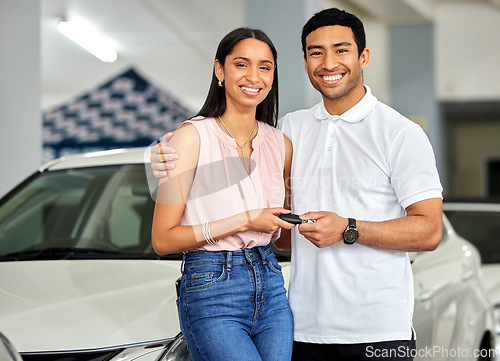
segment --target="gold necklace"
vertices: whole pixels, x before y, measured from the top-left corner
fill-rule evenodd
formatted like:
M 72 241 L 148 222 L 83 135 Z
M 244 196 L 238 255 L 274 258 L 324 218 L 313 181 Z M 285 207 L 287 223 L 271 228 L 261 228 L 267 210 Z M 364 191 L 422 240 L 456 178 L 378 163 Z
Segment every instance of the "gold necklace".
M 218 116 L 219 119 L 224 127 L 228 133 L 234 140 L 238 146 L 242 149 L 242 153 L 243 157 L 242 162 L 246 172 L 247 172 L 249 176 L 251 173 L 251 162 L 249 157 L 248 160 L 248 164 L 246 164 L 246 159 L 247 159 L 245 155 L 244 147 L 250 140 L 257 126 L 257 121 L 248 138 L 244 144 L 242 145 L 238 142 L 229 130 L 225 124 L 220 116 Z

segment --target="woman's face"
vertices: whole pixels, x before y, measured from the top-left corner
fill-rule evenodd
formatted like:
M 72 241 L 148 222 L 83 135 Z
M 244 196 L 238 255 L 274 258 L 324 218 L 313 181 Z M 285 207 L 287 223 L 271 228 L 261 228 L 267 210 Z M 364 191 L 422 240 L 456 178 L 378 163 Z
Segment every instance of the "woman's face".
M 234 48 L 232 52 L 226 57 L 224 67 L 216 60 L 215 65 L 216 74 L 219 80 L 224 82 L 226 97 L 226 102 L 228 107 L 255 107 L 266 98 L 273 85 L 275 65 L 273 54 L 268 44 L 254 38 L 248 38 L 240 41 Z

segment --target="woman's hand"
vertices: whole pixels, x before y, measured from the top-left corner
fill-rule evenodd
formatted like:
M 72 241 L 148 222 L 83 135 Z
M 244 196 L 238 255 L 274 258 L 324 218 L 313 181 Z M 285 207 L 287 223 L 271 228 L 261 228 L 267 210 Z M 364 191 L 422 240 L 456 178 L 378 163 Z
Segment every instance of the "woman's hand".
M 249 211 L 244 213 L 247 217 L 248 223 L 245 227 L 246 230 L 249 230 L 271 234 L 277 231 L 280 228 L 291 229 L 296 225 L 282 220 L 277 217 L 281 214 L 287 214 L 291 211 L 280 207 L 275 208 L 269 208 L 257 209 Z

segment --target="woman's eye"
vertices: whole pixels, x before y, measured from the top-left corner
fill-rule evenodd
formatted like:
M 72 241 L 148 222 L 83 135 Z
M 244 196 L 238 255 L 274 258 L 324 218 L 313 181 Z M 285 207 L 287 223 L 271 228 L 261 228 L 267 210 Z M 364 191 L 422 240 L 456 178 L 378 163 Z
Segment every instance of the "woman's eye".
M 270 69 L 270 68 L 266 66 L 263 66 L 259 68 L 264 71 L 269 71 Z

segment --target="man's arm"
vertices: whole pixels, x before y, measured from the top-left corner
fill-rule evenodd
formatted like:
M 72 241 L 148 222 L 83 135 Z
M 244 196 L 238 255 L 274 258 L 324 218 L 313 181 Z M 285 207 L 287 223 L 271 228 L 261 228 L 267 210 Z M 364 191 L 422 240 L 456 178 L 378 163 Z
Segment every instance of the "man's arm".
M 428 251 L 436 249 L 442 239 L 442 201 L 439 197 L 414 203 L 406 208 L 407 216 L 396 219 L 379 222 L 357 220 L 359 236 L 357 243 L 381 249 L 411 252 L 422 251 Z M 343 233 L 348 224 L 348 220 L 332 212 L 309 212 L 301 216 L 302 219 L 316 220 L 314 223 L 302 223 L 298 228 L 300 233 L 319 248 L 328 247 L 343 240 Z
M 172 170 L 175 168 L 174 161 L 179 158 L 175 148 L 172 147 L 169 142 L 174 133 L 170 132 L 166 133 L 161 142 L 151 148 L 151 153 L 150 160 L 153 173 L 156 178 L 164 178 L 167 174 L 167 170 Z

